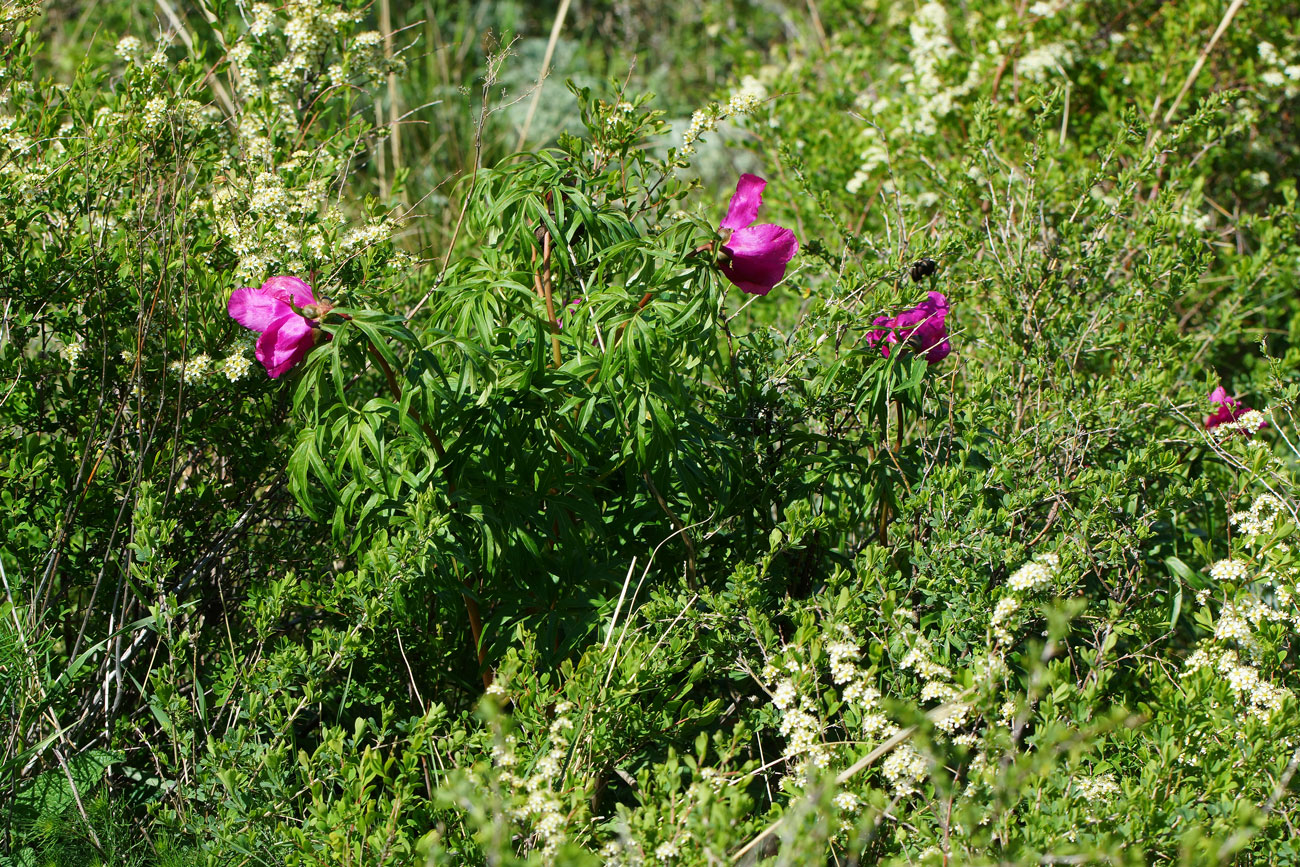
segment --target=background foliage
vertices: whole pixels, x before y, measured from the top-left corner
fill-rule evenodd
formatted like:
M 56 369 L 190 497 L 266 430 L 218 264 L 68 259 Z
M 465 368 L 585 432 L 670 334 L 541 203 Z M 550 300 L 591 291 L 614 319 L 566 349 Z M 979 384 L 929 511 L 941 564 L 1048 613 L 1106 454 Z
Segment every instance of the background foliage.
M 748 2 L 574 4 L 548 4 L 337 0 L 35 3 L 0 5 L 0 765 L 0 861 L 10 864 L 1290 863 L 1296 860 L 1296 502 L 1296 128 L 1300 59 L 1291 4 Z M 297 274 L 337 305 L 324 341 L 294 373 L 269 381 L 225 307 L 232 289 Z M 802 246 L 784 282 L 766 297 L 741 295 L 716 269 L 717 227 L 741 171 L 769 179 L 762 219 L 793 228 Z M 913 306 L 930 290 L 947 295 L 953 354 L 934 364 L 907 350 L 884 357 L 868 338 L 875 318 Z M 1267 418 L 1203 429 L 1218 384 Z

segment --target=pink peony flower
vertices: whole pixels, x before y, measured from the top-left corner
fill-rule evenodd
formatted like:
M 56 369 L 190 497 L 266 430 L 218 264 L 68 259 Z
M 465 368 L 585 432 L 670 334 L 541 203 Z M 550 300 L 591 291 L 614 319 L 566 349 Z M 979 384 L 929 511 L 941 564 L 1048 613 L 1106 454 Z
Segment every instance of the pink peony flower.
M 1209 397 L 1210 402 L 1220 405 L 1218 409 L 1210 416 L 1205 419 L 1204 426 L 1208 431 L 1223 424 L 1235 421 L 1239 418 L 1252 410 L 1248 407 L 1229 395 L 1223 387 L 1219 386 L 1212 391 Z M 1267 422 L 1261 420 L 1258 429 L 1262 429 L 1267 426 Z M 1248 435 L 1251 433 L 1242 431 Z
M 882 316 L 874 319 L 872 324 L 882 327 L 867 334 L 866 338 L 870 346 L 879 346 L 884 357 L 889 357 L 891 344 L 904 344 L 919 352 L 924 352 L 928 363 L 935 363 L 947 357 L 951 349 L 945 322 L 949 307 L 946 297 L 938 291 L 929 291 L 927 299 L 915 307 L 894 317 Z
M 265 366 L 270 377 L 276 379 L 305 358 L 315 344 L 318 332 L 316 321 L 295 311 L 293 307 L 315 313 L 319 306 L 310 286 L 297 277 L 277 276 L 269 279 L 259 288 L 240 288 L 233 292 L 228 303 L 228 314 L 242 325 L 261 334 L 256 343 L 255 357 Z
M 787 264 L 798 250 L 798 241 L 791 230 L 772 224 L 751 225 L 755 220 L 762 202 L 762 192 L 766 185 L 766 180 L 751 174 L 742 174 L 726 215 L 720 225 L 722 229 L 732 230 L 723 242 L 719 264 L 723 274 L 743 291 L 750 294 L 765 295 L 784 277 Z

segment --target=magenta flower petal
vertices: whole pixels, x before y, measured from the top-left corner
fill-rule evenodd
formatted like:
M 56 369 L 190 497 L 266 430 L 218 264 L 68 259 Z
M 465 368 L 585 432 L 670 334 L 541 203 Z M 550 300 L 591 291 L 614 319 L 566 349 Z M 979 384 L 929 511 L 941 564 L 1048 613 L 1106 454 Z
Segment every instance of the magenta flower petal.
M 742 174 L 726 215 L 720 225 L 721 229 L 730 230 L 720 249 L 719 267 L 730 281 L 748 294 L 765 295 L 784 278 L 787 264 L 799 249 L 798 241 L 791 230 L 771 224 L 750 225 L 757 217 L 766 183 L 763 178 L 750 174 Z
M 908 345 L 915 351 L 924 353 L 928 363 L 934 363 L 942 360 L 950 354 L 951 348 L 946 328 L 946 316 L 950 308 L 946 297 L 940 292 L 930 291 L 926 300 L 916 306 L 893 317 L 883 316 L 874 319 L 873 324 L 881 327 L 868 333 L 866 338 L 869 345 L 879 347 L 884 357 L 889 357 L 891 345 L 902 343 Z
M 1223 386 L 1219 386 L 1212 391 L 1209 397 L 1210 402 L 1219 405 L 1217 410 L 1203 421 L 1205 429 L 1210 430 L 1223 424 L 1235 421 L 1242 416 L 1251 411 L 1250 407 L 1242 403 L 1228 394 Z M 1267 428 L 1267 422 L 1261 420 L 1258 429 Z M 1242 431 L 1249 437 L 1251 432 Z
M 314 330 L 309 321 L 300 316 L 291 313 L 273 322 L 262 334 L 257 341 L 255 356 L 266 366 L 270 378 L 277 378 L 305 358 L 315 344 Z
M 720 224 L 722 228 L 737 230 L 748 226 L 757 219 L 758 211 L 762 203 L 762 193 L 766 185 L 766 179 L 747 173 L 740 176 L 736 191 L 731 200 L 727 214 Z
M 228 305 L 229 315 L 246 328 L 258 331 L 265 331 L 277 318 L 292 312 L 282 296 L 264 287 L 258 288 L 241 288 L 232 292 Z
M 311 287 L 299 278 L 287 276 L 269 278 L 259 289 L 243 288 L 233 291 L 228 304 L 229 314 L 243 326 L 261 332 L 256 344 L 256 357 L 266 368 L 270 377 L 277 378 L 307 356 L 315 342 L 316 335 L 313 321 L 305 318 L 293 309 L 318 304 Z
M 304 281 L 299 278 L 290 276 L 276 276 L 270 278 L 262 284 L 262 290 L 270 292 L 287 302 L 291 302 L 299 308 L 318 303 L 310 286 Z
M 736 230 L 721 250 L 730 258 L 719 265 L 730 281 L 749 294 L 765 295 L 784 277 L 787 264 L 798 250 L 798 242 L 792 230 L 770 224 L 763 224 Z

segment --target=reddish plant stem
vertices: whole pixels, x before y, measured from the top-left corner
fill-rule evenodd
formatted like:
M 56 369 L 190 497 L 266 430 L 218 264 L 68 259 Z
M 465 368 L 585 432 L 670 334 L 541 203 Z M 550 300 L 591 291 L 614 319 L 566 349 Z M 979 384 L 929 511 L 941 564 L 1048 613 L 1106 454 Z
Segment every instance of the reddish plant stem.
M 467 612 L 476 654 L 478 660 L 485 689 L 491 686 L 493 678 L 493 672 L 486 666 L 485 651 L 482 641 L 482 623 L 480 611 L 477 601 L 467 593 L 462 592 Z
M 900 453 L 903 446 L 903 439 L 904 417 L 901 399 L 896 401 L 896 419 L 897 425 L 895 454 Z
M 455 484 L 450 475 L 450 469 L 445 462 L 445 448 L 439 437 L 425 421 L 417 417 L 412 409 L 408 407 L 408 414 L 419 423 L 438 455 L 440 463 L 440 468 L 448 484 L 451 491 L 455 492 Z M 396 402 L 401 403 L 401 391 L 393 371 L 381 354 L 373 345 L 368 342 L 367 348 L 371 355 L 378 363 L 385 374 L 391 394 Z
M 637 305 L 636 310 L 639 314 L 650 302 L 653 298 L 653 292 L 646 292 Z M 609 346 L 611 350 L 618 344 L 629 322 L 624 322 L 619 327 L 616 332 L 614 339 Z

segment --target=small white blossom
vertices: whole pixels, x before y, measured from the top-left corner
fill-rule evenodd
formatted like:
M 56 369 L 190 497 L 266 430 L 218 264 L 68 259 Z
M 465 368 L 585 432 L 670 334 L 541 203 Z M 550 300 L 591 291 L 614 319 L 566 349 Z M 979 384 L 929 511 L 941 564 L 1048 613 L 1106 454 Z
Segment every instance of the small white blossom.
M 222 371 L 229 381 L 235 382 L 244 378 L 252 368 L 252 362 L 242 354 L 235 354 L 226 358 L 221 364 Z
M 898 795 L 904 796 L 918 791 L 918 785 L 925 777 L 928 771 L 928 764 L 923 756 L 908 744 L 902 744 L 892 751 L 882 764 L 881 769 L 882 773 L 891 784 Z
M 66 343 L 63 347 L 62 354 L 67 361 L 70 367 L 76 367 L 78 362 L 84 351 L 84 343 L 78 338 L 74 338 Z
M 836 807 L 842 811 L 849 812 L 857 809 L 860 803 L 858 796 L 851 792 L 844 791 L 836 795 L 833 801 Z
M 146 130 L 153 131 L 163 124 L 167 115 L 167 103 L 164 97 L 152 97 L 146 104 L 143 113 L 142 120 Z
M 121 59 L 128 62 L 133 62 L 139 59 L 144 53 L 144 46 L 141 40 L 134 36 L 129 35 L 122 38 L 117 44 L 115 50 L 115 54 Z
M 1120 793 L 1120 789 L 1113 774 L 1108 773 L 1090 777 L 1082 777 L 1074 780 L 1074 792 L 1076 796 L 1087 801 L 1107 800 Z
M 1030 591 L 1050 584 L 1054 575 L 1054 570 L 1059 562 L 1059 558 L 1054 554 L 1044 554 L 1037 557 L 1032 561 L 1021 566 L 1008 580 L 1008 587 L 1015 591 Z
M 1238 583 L 1244 581 L 1248 575 L 1247 564 L 1241 561 L 1228 558 L 1217 562 L 1210 567 L 1210 576 L 1217 581 Z

